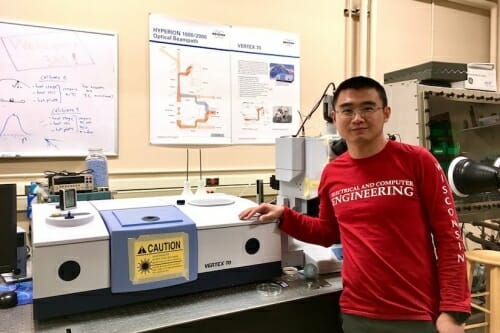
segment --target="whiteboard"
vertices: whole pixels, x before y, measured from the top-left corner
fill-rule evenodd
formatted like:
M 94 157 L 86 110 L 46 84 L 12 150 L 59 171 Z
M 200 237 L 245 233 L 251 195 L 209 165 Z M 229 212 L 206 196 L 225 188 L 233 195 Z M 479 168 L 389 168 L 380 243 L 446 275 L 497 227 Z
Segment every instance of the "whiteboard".
M 11 22 L 0 22 L 0 157 L 35 157 L 86 156 L 89 148 L 102 148 L 106 155 L 117 155 L 117 35 L 112 33 L 95 32 Z

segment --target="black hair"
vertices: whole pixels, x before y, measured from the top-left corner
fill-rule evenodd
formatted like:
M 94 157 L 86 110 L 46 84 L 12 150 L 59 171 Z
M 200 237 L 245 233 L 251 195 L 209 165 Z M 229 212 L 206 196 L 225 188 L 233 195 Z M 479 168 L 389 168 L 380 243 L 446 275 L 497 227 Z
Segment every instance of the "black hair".
M 334 109 L 340 93 L 341 92 L 348 89 L 356 89 L 354 90 L 363 89 L 375 89 L 382 101 L 384 108 L 388 103 L 387 96 L 386 92 L 384 88 L 380 83 L 373 79 L 368 77 L 362 76 L 356 76 L 345 80 L 338 86 L 334 93 L 333 98 L 332 104 Z

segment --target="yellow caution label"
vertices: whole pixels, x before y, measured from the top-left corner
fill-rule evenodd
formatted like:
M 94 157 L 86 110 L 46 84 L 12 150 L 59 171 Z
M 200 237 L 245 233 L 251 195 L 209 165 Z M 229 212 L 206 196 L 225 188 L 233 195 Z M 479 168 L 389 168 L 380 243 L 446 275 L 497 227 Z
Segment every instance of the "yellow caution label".
M 319 187 L 319 180 L 312 180 L 307 177 L 305 177 L 303 183 L 303 194 L 305 198 L 307 198 L 311 196 L 311 190 L 314 189 L 318 189 Z
M 151 282 L 182 277 L 189 279 L 189 235 L 180 231 L 179 233 L 173 233 L 146 235 L 142 235 L 137 238 L 128 238 L 129 275 L 130 281 L 134 284 L 150 283 Z

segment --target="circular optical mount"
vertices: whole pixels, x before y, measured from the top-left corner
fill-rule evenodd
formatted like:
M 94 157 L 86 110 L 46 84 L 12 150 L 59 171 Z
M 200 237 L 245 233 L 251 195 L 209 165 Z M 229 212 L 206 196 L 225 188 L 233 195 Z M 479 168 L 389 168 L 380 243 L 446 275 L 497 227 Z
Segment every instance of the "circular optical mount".
M 498 167 L 486 165 L 473 161 L 463 156 L 459 156 L 451 162 L 448 171 L 448 181 L 453 192 L 457 195 L 462 197 L 466 197 L 471 194 L 489 192 L 490 192 L 500 189 L 500 170 Z
M 449 166 L 448 171 L 448 180 L 451 188 L 454 193 L 458 196 L 463 197 L 467 197 L 468 195 L 469 194 L 462 193 L 458 188 L 455 182 L 455 173 L 456 171 L 458 177 L 460 177 L 460 171 L 463 167 L 464 163 L 465 163 L 469 160 L 467 158 L 463 156 L 459 156 L 452 160 L 452 161 Z M 457 169 L 458 171 L 454 170 Z
M 493 165 L 494 167 L 499 168 L 500 168 L 500 157 L 498 157 L 495 161 Z

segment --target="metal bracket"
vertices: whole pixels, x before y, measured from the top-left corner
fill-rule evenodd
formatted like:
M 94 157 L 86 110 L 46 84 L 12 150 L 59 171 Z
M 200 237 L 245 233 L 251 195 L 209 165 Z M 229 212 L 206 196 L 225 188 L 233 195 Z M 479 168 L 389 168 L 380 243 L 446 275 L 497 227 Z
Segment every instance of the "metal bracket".
M 345 8 L 344 11 L 344 16 L 347 17 L 359 17 L 361 14 L 361 9 L 359 8 L 351 9 Z M 370 17 L 370 11 L 367 11 L 367 16 Z
M 361 10 L 358 8 L 352 9 L 345 8 L 344 11 L 344 16 L 347 17 L 359 17 L 360 15 Z

